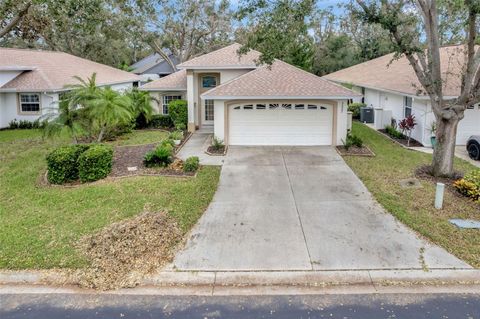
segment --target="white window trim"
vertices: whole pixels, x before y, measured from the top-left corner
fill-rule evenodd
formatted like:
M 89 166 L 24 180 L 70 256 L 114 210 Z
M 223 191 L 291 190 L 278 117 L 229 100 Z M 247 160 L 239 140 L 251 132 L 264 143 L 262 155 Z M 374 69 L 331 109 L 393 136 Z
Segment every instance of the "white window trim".
M 406 96 L 404 96 L 404 102 L 403 115 L 405 119 L 407 117 L 406 112 L 407 109 L 410 109 L 410 114 L 413 114 L 413 98 Z M 411 104 L 409 107 L 407 104 L 407 99 L 411 98 Z
M 42 110 L 42 106 L 41 99 L 42 98 L 41 93 L 29 92 L 23 92 L 17 94 L 17 110 L 19 115 L 37 115 L 41 114 Z M 22 109 L 22 105 L 21 96 L 23 95 L 38 95 L 39 99 L 39 103 L 38 101 L 39 106 L 39 110 L 37 111 L 23 111 Z

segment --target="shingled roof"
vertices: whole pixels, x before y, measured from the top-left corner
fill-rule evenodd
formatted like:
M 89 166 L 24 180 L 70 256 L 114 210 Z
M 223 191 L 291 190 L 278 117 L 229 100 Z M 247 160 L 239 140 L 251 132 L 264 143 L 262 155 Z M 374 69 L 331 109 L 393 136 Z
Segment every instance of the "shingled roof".
M 97 75 L 96 79 L 98 85 L 108 85 L 133 82 L 141 80 L 137 75 L 65 53 L 61 52 L 5 48 L 0 48 L 0 70 L 9 70 L 20 69 L 25 70 L 19 75 L 0 87 L 0 91 L 16 91 L 20 92 L 31 91 L 55 91 L 64 89 L 66 85 L 79 83 L 73 77 L 78 76 L 84 79 L 91 76 L 95 72 Z
M 346 83 L 368 88 L 397 92 L 401 94 L 414 95 L 425 95 L 418 90 L 422 88 L 413 70 L 406 57 L 403 56 L 398 59 L 394 59 L 394 54 L 389 54 L 327 75 L 323 78 L 339 83 Z M 461 76 L 461 72 L 464 60 L 464 50 L 463 46 L 450 46 L 441 48 L 440 53 L 443 83 L 443 91 L 444 95 L 453 97 L 460 95 Z
M 241 44 L 235 43 L 220 49 L 197 57 L 177 65 L 177 67 L 181 69 L 218 68 L 257 68 L 257 61 L 260 56 L 259 51 L 251 50 L 247 53 L 243 55 L 238 55 L 237 51 L 241 48 Z
M 187 79 L 186 70 L 181 70 L 161 78 L 148 83 L 140 87 L 141 90 L 152 91 L 187 91 Z
M 311 98 L 338 98 L 353 98 L 361 95 L 339 85 L 331 82 L 279 60 L 275 60 L 271 66 L 262 66 L 235 79 L 206 92 L 202 96 L 202 98 L 209 99 L 224 99 L 239 98 L 246 99 L 269 98 L 283 98 L 288 99 Z

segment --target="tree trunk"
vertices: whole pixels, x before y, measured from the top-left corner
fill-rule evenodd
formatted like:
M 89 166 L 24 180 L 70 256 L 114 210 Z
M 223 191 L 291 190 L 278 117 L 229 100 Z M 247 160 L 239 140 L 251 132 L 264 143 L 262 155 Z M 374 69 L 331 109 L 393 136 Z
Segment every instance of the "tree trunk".
M 103 126 L 99 134 L 97 141 L 99 143 L 101 143 L 105 134 L 106 130 L 106 126 Z
M 455 151 L 457 128 L 460 119 L 456 117 L 449 120 L 441 119 L 437 120 L 436 143 L 433 154 L 432 173 L 435 177 L 448 176 L 452 176 L 454 171 L 453 166 Z

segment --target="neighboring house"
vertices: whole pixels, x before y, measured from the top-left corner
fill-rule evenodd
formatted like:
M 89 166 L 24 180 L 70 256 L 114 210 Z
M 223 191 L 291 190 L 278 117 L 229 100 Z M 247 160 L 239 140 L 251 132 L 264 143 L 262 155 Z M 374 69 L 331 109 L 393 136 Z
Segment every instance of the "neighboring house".
M 168 75 L 174 72 L 170 64 L 157 53 L 153 53 L 146 57 L 131 65 L 132 70 L 131 72 L 140 76 L 141 76 L 143 82 L 154 80 Z M 170 53 L 169 55 L 170 59 L 174 65 L 178 65 L 178 59 Z
M 219 50 L 194 58 L 178 65 L 180 71 L 142 86 L 140 89 L 150 91 L 161 97 L 162 105 L 159 110 L 162 113 L 168 112 L 167 104 L 171 99 L 185 98 L 188 102 L 188 129 L 193 132 L 197 129 L 210 130 L 227 145 L 334 145 L 341 144 L 347 133 L 347 100 L 355 98 L 360 98 L 359 94 L 281 61 L 277 60 L 270 66 L 258 66 L 256 62 L 261 54 L 255 50 L 239 57 L 237 52 L 241 45 L 235 43 Z
M 411 114 L 414 115 L 418 124 L 412 133 L 413 138 L 425 145 L 430 146 L 431 129 L 435 119 L 428 96 L 424 94 L 421 86 L 411 66 L 405 56 L 395 60 L 393 53 L 379 58 L 369 61 L 335 72 L 323 77 L 334 82 L 353 86 L 353 90 L 362 94 L 363 98 L 357 101 L 363 100 L 369 107 L 375 108 L 375 128 L 380 129 L 391 123 L 391 119 L 398 121 Z M 456 98 L 460 94 L 461 76 L 464 55 L 462 46 L 451 46 L 441 48 L 441 64 L 443 75 L 443 91 L 446 99 Z M 465 111 L 465 117 L 459 123 L 456 142 L 459 145 L 465 145 L 469 136 L 480 134 L 480 106 L 476 105 Z
M 83 79 L 90 77 L 93 73 L 97 74 L 96 81 L 99 86 L 109 86 L 116 90 L 123 90 L 138 85 L 139 77 L 131 73 L 123 71 L 68 54 L 59 52 L 4 48 L 0 48 L 0 128 L 5 128 L 13 119 L 33 121 L 49 112 L 54 112 L 58 107 L 59 95 L 63 92 L 69 91 L 64 86 L 79 83 L 73 76 L 78 76 Z

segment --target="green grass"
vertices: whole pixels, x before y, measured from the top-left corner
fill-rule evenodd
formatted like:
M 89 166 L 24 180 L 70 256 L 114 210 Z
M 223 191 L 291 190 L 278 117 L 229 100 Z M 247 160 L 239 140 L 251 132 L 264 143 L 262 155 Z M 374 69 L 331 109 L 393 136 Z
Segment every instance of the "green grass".
M 449 191 L 445 192 L 445 201 L 443 210 L 436 210 L 433 206 L 435 191 L 434 182 L 422 181 L 423 188 L 417 189 L 404 189 L 399 186 L 399 180 L 414 177 L 414 172 L 417 167 L 431 163 L 432 155 L 406 149 L 398 145 L 379 133 L 358 122 L 353 124 L 353 133 L 361 137 L 377 156 L 372 158 L 360 157 L 343 157 L 348 164 L 360 178 L 382 206 L 402 222 L 433 242 L 443 247 L 448 251 L 475 267 L 480 267 L 480 232 L 476 230 L 460 230 L 447 221 L 451 218 L 465 218 L 480 219 L 480 205 L 461 197 Z M 466 172 L 477 168 L 464 160 L 455 159 L 455 170 Z
M 161 141 L 167 137 L 169 133 L 165 131 L 159 130 L 137 130 L 119 137 L 116 141 L 111 142 L 112 144 L 120 146 L 134 145 L 149 144 L 157 143 Z
M 161 177 L 133 177 L 91 185 L 85 185 L 75 188 L 49 187 L 41 186 L 37 183 L 40 176 L 46 170 L 45 155 L 56 146 L 68 143 L 68 139 L 43 140 L 39 131 L 15 130 L 17 131 L 0 131 L 0 224 L 0 268 L 13 269 L 76 268 L 84 266 L 86 262 L 74 249 L 75 242 L 84 235 L 92 234 L 110 223 L 131 217 L 144 211 L 168 211 L 178 222 L 185 233 L 193 226 L 209 204 L 217 187 L 220 169 L 216 167 L 205 167 L 199 171 L 197 178 L 186 179 Z M 160 138 L 159 132 L 146 134 L 148 138 L 141 132 L 135 132 L 129 141 L 150 141 Z

